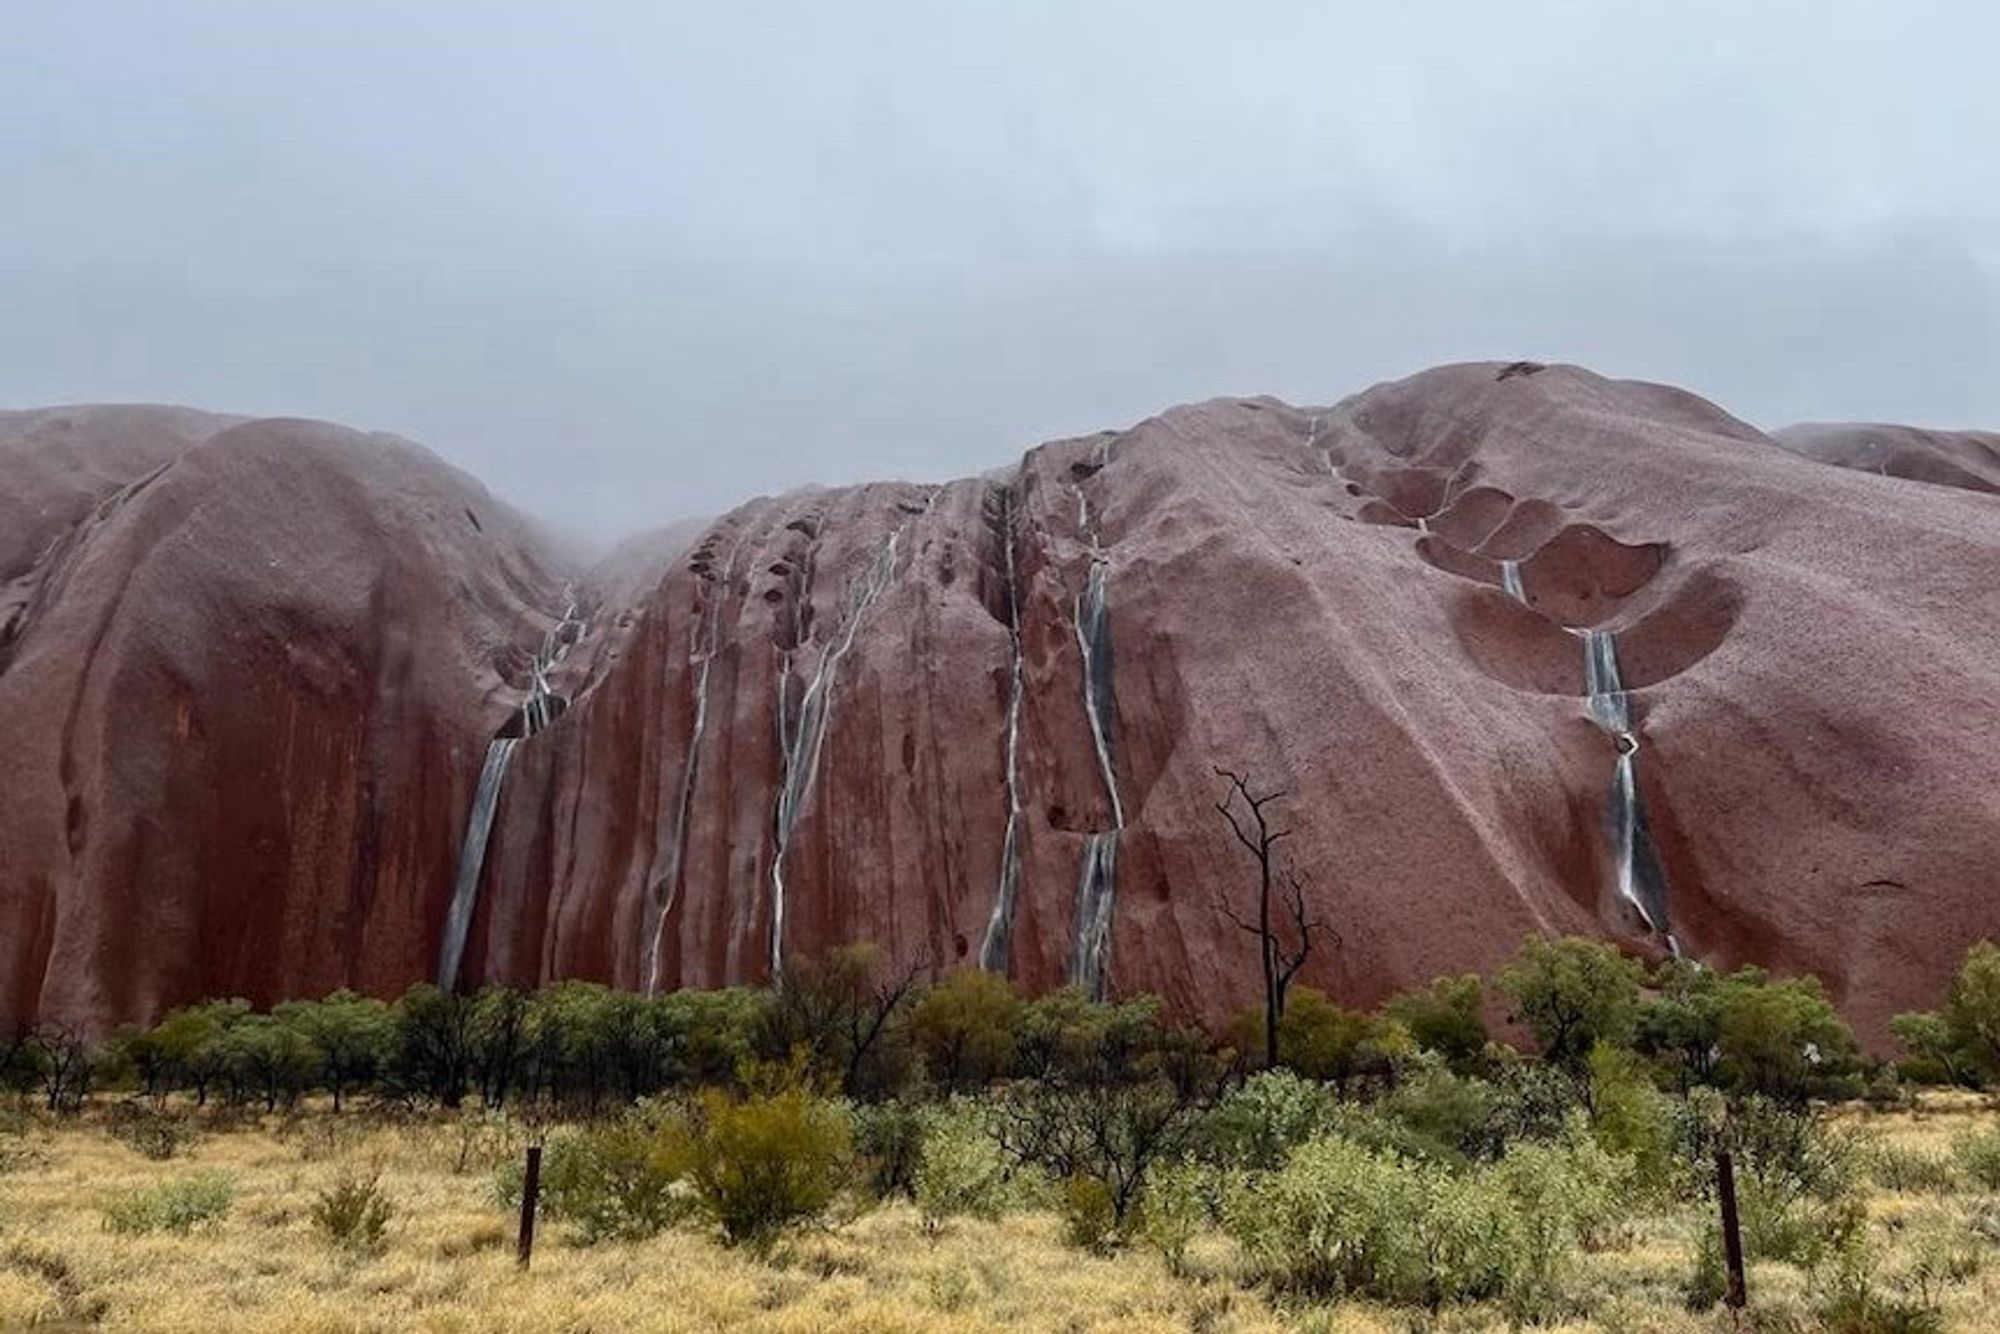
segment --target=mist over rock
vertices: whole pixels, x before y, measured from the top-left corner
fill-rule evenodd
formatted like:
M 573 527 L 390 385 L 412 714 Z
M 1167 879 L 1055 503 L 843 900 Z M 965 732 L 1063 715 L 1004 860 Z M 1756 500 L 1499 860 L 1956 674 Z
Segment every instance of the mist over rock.
M 1814 423 L 1783 427 L 1774 436 L 1782 446 L 1818 461 L 1899 478 L 1990 493 L 2000 492 L 2000 434 L 1974 431 L 1945 431 L 1872 423 Z
M 343 984 L 388 993 L 449 966 L 458 985 L 584 976 L 639 989 L 761 980 L 799 954 L 858 937 L 938 970 L 987 965 L 1029 986 L 1157 993 L 1214 1020 L 1257 998 L 1255 947 L 1221 911 L 1248 869 L 1216 813 L 1218 763 L 1285 791 L 1286 854 L 1340 942 L 1313 955 L 1303 979 L 1360 1003 L 1445 972 L 1493 968 L 1530 931 L 1604 934 L 1640 952 L 1817 972 L 1870 1036 L 1896 1011 L 1932 1005 L 1968 942 L 2000 931 L 1999 507 L 1971 483 L 1993 477 L 1990 441 L 1874 427 L 1761 432 L 1685 391 L 1520 363 L 1444 366 L 1317 409 L 1243 398 L 1175 408 L 1124 430 L 1043 445 L 985 477 L 797 491 L 626 543 L 593 570 L 569 569 L 529 523 L 418 446 L 316 423 L 225 418 L 155 407 L 0 413 L 0 736 L 0 1007 L 100 1029 L 196 997 L 318 995 Z

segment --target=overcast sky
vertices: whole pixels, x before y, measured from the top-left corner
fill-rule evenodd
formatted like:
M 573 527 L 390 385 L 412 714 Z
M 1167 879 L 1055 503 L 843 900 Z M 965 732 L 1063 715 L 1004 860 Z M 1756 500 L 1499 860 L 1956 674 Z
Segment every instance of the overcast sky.
M 2000 428 L 2000 8 L 1988 0 L 1264 3 L 1212 0 L 443 4 L 0 0 L 0 404 L 141 400 L 330 419 L 417 437 L 528 509 L 599 540 L 807 481 L 943 478 L 1000 466 L 1037 440 L 1125 423 L 1177 401 L 1260 391 L 1315 404 L 1446 359 L 1535 357 L 1683 384 L 1766 427 L 1804 418 L 1880 418 Z

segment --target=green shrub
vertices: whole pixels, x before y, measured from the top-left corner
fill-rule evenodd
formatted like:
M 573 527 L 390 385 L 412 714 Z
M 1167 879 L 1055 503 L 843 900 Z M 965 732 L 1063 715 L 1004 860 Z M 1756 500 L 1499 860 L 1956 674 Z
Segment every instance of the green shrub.
M 1516 1284 L 1523 1229 L 1519 1211 L 1496 1171 L 1454 1173 L 1429 1168 L 1421 1174 L 1421 1207 L 1409 1221 L 1421 1259 L 1422 1301 L 1433 1310 L 1444 1304 L 1485 1299 L 1507 1293 Z
M 1841 1293 L 1823 1305 L 1819 1310 L 1820 1328 L 1827 1334 L 1942 1334 L 1946 1327 L 1941 1312 L 1917 1302 L 1897 1300 L 1866 1289 Z
M 876 1104 L 860 1104 L 852 1108 L 854 1147 L 868 1189 L 877 1199 L 916 1198 L 919 1166 L 926 1139 L 925 1110 L 915 1103 L 900 1099 Z
M 773 1093 L 741 1097 L 715 1091 L 703 1094 L 687 1116 L 669 1128 L 664 1140 L 668 1165 L 691 1182 L 701 1210 L 732 1245 L 745 1244 L 765 1253 L 787 1232 L 819 1222 L 854 1174 L 851 1122 L 842 1108 L 796 1087 Z
M 1496 1114 L 1498 1098 L 1492 1086 L 1480 1080 L 1460 1077 L 1441 1067 L 1422 1070 L 1408 1078 L 1376 1106 L 1379 1114 L 1403 1128 L 1408 1133 L 1400 1138 L 1404 1146 L 1428 1158 L 1451 1163 L 1497 1157 L 1504 1147 L 1503 1126 Z
M 128 1234 L 162 1231 L 184 1234 L 201 1224 L 218 1222 L 229 1210 L 235 1193 L 232 1179 L 220 1173 L 203 1173 L 173 1180 L 116 1197 L 103 1207 L 106 1225 L 113 1232 Z
M 1883 1190 L 1910 1193 L 1949 1194 L 1959 1188 L 1960 1176 L 1958 1164 L 1952 1155 L 1933 1153 L 1898 1145 L 1883 1139 L 1867 1146 L 1864 1154 L 1866 1175 L 1871 1182 Z
M 2000 1190 L 2000 1125 L 1960 1135 L 1953 1144 L 1953 1153 L 1964 1174 L 1982 1188 L 1989 1190 Z
M 1555 1143 L 1525 1143 L 1514 1146 L 1492 1171 L 1513 1202 L 1517 1219 L 1507 1293 L 1511 1310 L 1518 1319 L 1541 1319 L 1553 1314 L 1563 1291 L 1570 1258 L 1577 1244 L 1606 1245 L 1615 1226 L 1627 1216 L 1634 1173 L 1631 1159 L 1606 1153 L 1578 1123 L 1574 1121 L 1562 1140 Z
M 1009 1192 L 1008 1159 L 975 1106 L 960 1104 L 940 1110 L 927 1119 L 915 1176 L 915 1196 L 925 1229 L 935 1235 L 949 1218 L 964 1216 L 990 1220 L 998 1218 L 1005 1208 Z
M 1316 1299 L 1352 1293 L 1399 1300 L 1417 1289 L 1423 1263 L 1410 1225 L 1422 1205 L 1418 1175 L 1401 1159 L 1338 1136 L 1322 1136 L 1302 1146 L 1275 1172 L 1246 1174 L 1232 1183 L 1224 1198 L 1223 1225 L 1240 1246 L 1252 1272 L 1281 1290 Z
M 1107 1183 L 1094 1175 L 1078 1174 L 1063 1181 L 1060 1206 L 1067 1241 L 1072 1246 L 1097 1253 L 1109 1251 L 1118 1238 L 1119 1222 L 1114 1193 Z
M 1490 1039 L 1483 1015 L 1484 984 L 1476 974 L 1437 978 L 1423 988 L 1394 997 L 1385 1008 L 1387 1014 L 1401 1024 L 1420 1049 L 1437 1053 L 1455 1073 L 1467 1073 L 1482 1065 Z
M 1280 1167 L 1293 1150 L 1328 1130 L 1336 1121 L 1339 1106 L 1328 1087 L 1280 1068 L 1256 1074 L 1225 1096 L 1206 1118 L 1202 1136 L 1205 1153 L 1217 1164 L 1256 1170 L 1270 1170 Z
M 1961 1220 L 1943 1208 L 1935 1207 L 1915 1221 L 1910 1247 L 1911 1257 L 1903 1279 L 1922 1305 L 1931 1309 L 1942 1309 L 1948 1289 L 1971 1280 L 1981 1271 L 1984 1257 L 1981 1241 Z
M 641 1110 L 613 1123 L 555 1135 L 544 1147 L 538 1207 L 542 1215 L 574 1224 L 578 1239 L 587 1245 L 606 1240 L 637 1240 L 655 1235 L 687 1214 L 692 1200 L 678 1182 L 681 1166 L 651 1115 Z M 502 1167 L 496 1177 L 496 1196 L 504 1207 L 519 1208 L 524 1165 L 516 1159 Z
M 1150 1174 L 1140 1201 L 1139 1233 L 1160 1254 L 1171 1272 L 1177 1275 L 1184 1273 L 1187 1246 L 1210 1217 L 1212 1173 L 1197 1162 L 1181 1162 L 1160 1167 Z
M 335 1247 L 359 1253 L 376 1252 L 382 1248 L 386 1227 L 395 1210 L 374 1175 L 343 1174 L 330 1186 L 318 1192 L 310 1210 L 311 1221 L 321 1236 Z
M 1719 1224 L 1709 1223 L 1702 1231 L 1698 1239 L 1694 1265 L 1683 1293 L 1684 1304 L 1689 1311 L 1702 1312 L 1710 1310 L 1723 1300 L 1727 1291 L 1728 1278 L 1723 1244 Z
M 191 1118 L 186 1115 L 134 1102 L 123 1102 L 115 1105 L 106 1118 L 106 1131 L 112 1138 L 143 1157 L 153 1161 L 166 1161 L 185 1151 L 197 1141 L 199 1133 Z
M 1645 1062 L 1630 1050 L 1601 1042 L 1594 1047 L 1588 1059 L 1592 1135 L 1603 1150 L 1632 1159 L 1636 1184 L 1647 1190 L 1665 1191 L 1672 1186 L 1674 1129 L 1672 1104 L 1655 1086 Z

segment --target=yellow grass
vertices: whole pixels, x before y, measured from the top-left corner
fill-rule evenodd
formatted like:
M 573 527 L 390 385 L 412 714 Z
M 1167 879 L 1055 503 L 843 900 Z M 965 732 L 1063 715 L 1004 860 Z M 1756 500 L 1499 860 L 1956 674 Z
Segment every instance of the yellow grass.
M 1353 1304 L 1286 1308 L 1243 1280 L 1232 1244 L 1216 1234 L 1198 1238 L 1182 1276 L 1139 1247 L 1102 1259 L 1064 1247 L 1058 1222 L 1045 1213 L 955 1224 L 931 1241 L 908 1206 L 876 1210 L 761 1261 L 685 1231 L 638 1243 L 575 1244 L 560 1224 L 545 1223 L 531 1272 L 514 1267 L 513 1217 L 491 1198 L 491 1158 L 513 1150 L 507 1135 L 472 1142 L 468 1171 L 455 1171 L 465 1143 L 450 1125 L 383 1126 L 320 1111 L 287 1128 L 275 1118 L 211 1136 L 168 1162 L 148 1161 L 89 1121 L 0 1136 L 0 1326 L 162 1331 L 564 1331 L 637 1334 L 642 1331 L 1090 1331 L 1124 1334 L 1302 1329 L 1335 1334 L 1397 1334 L 1418 1328 L 1469 1332 L 1507 1327 L 1496 1308 L 1447 1312 L 1427 1326 L 1415 1314 Z M 1732 1329 L 1722 1314 L 1690 1315 L 1679 1304 L 1699 1223 L 1692 1215 L 1639 1218 L 1621 1248 L 1581 1256 L 1573 1283 L 1591 1319 L 1551 1328 L 1631 1334 Z M 225 1172 L 237 1186 L 232 1210 L 218 1223 L 186 1234 L 116 1235 L 103 1222 L 107 1199 L 201 1171 Z M 1913 1196 L 1877 1192 L 1870 1211 L 1885 1286 L 1895 1291 L 1928 1228 L 1963 1236 L 1981 1195 Z M 378 1255 L 345 1255 L 314 1231 L 309 1212 L 318 1190 L 352 1171 L 378 1171 L 397 1209 Z M 1905 1145 L 1945 1153 L 1955 1135 L 1995 1118 L 1983 1101 L 1935 1099 L 1917 1114 L 1847 1114 L 1848 1121 Z M 2000 1245 L 1979 1241 L 1988 1263 L 1944 1294 L 1949 1329 L 2000 1329 Z M 1758 1265 L 1750 1276 L 1757 1307 L 1811 1329 L 1808 1277 L 1783 1265 Z

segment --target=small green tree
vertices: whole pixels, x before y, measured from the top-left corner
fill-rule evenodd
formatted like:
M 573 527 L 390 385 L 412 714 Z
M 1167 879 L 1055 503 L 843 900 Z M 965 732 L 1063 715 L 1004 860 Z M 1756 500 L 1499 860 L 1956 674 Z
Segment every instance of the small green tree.
M 953 1217 L 970 1217 L 991 1220 L 1000 1216 L 1009 1195 L 1009 1162 L 979 1106 L 960 1102 L 938 1110 L 925 1118 L 925 1128 L 914 1182 L 916 1202 L 926 1231 L 934 1235 Z
M 1476 1070 L 1484 1059 L 1490 1037 L 1482 1012 L 1484 985 L 1478 974 L 1438 977 L 1422 988 L 1394 997 L 1385 1008 L 1388 1016 L 1403 1025 L 1418 1048 L 1436 1052 L 1458 1074 Z
M 1980 1079 L 1978 1064 L 1965 1049 L 1945 1018 L 1937 1012 L 1925 1011 L 1897 1014 L 1890 1022 L 1891 1033 L 1908 1054 L 1908 1059 L 1900 1065 L 1904 1077 L 1920 1083 L 1966 1085 L 1976 1085 Z
M 427 1097 L 444 1107 L 460 1107 L 469 1089 L 475 1066 L 475 1015 L 473 999 L 426 982 L 412 985 L 394 1005 L 389 1072 L 395 1085 L 406 1094 Z
M 320 1001 L 291 1001 L 276 1006 L 272 1012 L 281 1024 L 305 1037 L 318 1053 L 321 1074 L 332 1096 L 335 1113 L 341 1111 L 347 1092 L 371 1078 L 388 1049 L 393 1029 L 388 1006 L 379 1000 L 362 996 L 350 990 L 339 990 Z
M 229 1076 L 233 1056 L 227 1040 L 230 1029 L 250 1015 L 250 1006 L 246 1000 L 208 1001 L 172 1010 L 152 1031 L 152 1040 L 171 1077 L 194 1094 L 197 1105 L 205 1105 L 212 1089 Z
M 910 1034 L 933 1082 L 953 1092 L 979 1087 L 1008 1071 L 1016 1051 L 1016 1027 L 1022 1004 L 1012 985 L 1001 975 L 969 968 L 953 974 L 937 984 L 916 1003 L 910 1015 Z
M 1499 973 L 1499 985 L 1512 1002 L 1516 1016 L 1530 1028 L 1548 1061 L 1581 1076 L 1592 1048 L 1599 1041 L 1628 1045 L 1635 1033 L 1643 968 L 1603 942 L 1577 937 L 1550 939 L 1537 936 L 1526 939 L 1515 956 Z
M 1948 991 L 1941 1013 L 1954 1049 L 1989 1081 L 2000 1074 L 2000 946 L 1988 939 L 1975 943 L 1968 951 Z
M 712 1090 L 700 1095 L 687 1117 L 668 1129 L 668 1160 L 692 1183 L 703 1213 L 720 1228 L 728 1243 L 767 1253 L 785 1233 L 820 1221 L 855 1170 L 849 1119 L 840 1107 L 796 1086 L 774 1092 L 739 1096 Z
M 249 1016 L 232 1026 L 225 1040 L 231 1057 L 235 1081 L 240 1087 L 261 1097 L 267 1110 L 274 1110 L 282 1102 L 289 1106 L 310 1086 L 320 1069 L 319 1051 L 303 1032 L 287 1025 L 271 1014 Z
M 1408 1032 L 1395 1020 L 1343 1008 L 1314 988 L 1301 986 L 1294 990 L 1279 1026 L 1279 1057 L 1282 1064 L 1308 1078 L 1331 1082 L 1343 1097 L 1365 1081 L 1386 1081 L 1397 1058 L 1413 1048 Z
M 1761 1094 L 1786 1104 L 1801 1104 L 1813 1098 L 1851 1094 L 1853 1077 L 1859 1066 L 1859 1048 L 1850 1029 L 1833 1008 L 1816 976 L 1773 980 L 1761 970 L 1745 968 L 1730 976 L 1718 991 L 1715 1077 L 1736 1092 Z

